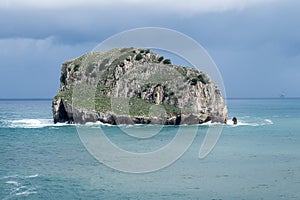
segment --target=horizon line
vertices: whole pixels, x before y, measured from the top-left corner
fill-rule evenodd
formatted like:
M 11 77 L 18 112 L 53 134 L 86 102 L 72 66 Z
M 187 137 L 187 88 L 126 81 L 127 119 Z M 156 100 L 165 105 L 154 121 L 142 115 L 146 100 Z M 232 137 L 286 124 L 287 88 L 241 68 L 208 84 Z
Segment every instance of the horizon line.
M 227 100 L 249 100 L 254 99 L 252 100 L 259 99 L 277 99 L 300 99 L 300 97 L 228 97 L 224 99 Z M 53 98 L 25 98 L 19 97 L 21 98 L 0 98 L 0 101 L 31 101 L 46 101 L 55 99 Z

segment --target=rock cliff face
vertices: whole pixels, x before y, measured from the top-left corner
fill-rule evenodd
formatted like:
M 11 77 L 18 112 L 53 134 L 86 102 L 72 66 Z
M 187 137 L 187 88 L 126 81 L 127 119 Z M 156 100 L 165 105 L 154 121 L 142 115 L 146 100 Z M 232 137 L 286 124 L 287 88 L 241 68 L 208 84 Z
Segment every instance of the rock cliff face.
M 214 82 L 204 73 L 195 69 L 187 67 L 172 65 L 170 60 L 148 50 L 133 48 L 123 48 L 121 49 L 113 49 L 107 52 L 95 52 L 87 54 L 73 60 L 65 62 L 62 66 L 60 81 L 60 89 L 58 93 L 54 98 L 52 105 L 54 123 L 60 122 L 79 123 L 94 122 L 98 121 L 111 124 L 167 124 L 171 125 L 184 124 L 197 124 L 209 121 L 223 123 L 227 118 L 227 110 L 223 100 L 222 94 Z

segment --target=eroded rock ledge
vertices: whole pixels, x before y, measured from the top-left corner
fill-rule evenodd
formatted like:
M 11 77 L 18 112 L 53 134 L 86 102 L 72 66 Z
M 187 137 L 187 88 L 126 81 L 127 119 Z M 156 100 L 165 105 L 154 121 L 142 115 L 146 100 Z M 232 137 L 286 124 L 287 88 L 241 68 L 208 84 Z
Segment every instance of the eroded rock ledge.
M 133 48 L 122 48 L 120 49 L 113 49 L 107 52 L 95 52 L 87 54 L 75 59 L 65 62 L 62 66 L 60 81 L 60 89 L 58 93 L 54 98 L 52 105 L 54 123 L 63 122 L 73 123 L 100 122 L 112 124 L 162 124 L 166 125 L 195 124 L 203 123 L 208 121 L 224 123 L 227 118 L 227 109 L 220 91 L 217 86 L 207 74 L 192 68 L 181 66 L 172 65 L 170 59 L 165 59 L 161 56 L 149 50 Z

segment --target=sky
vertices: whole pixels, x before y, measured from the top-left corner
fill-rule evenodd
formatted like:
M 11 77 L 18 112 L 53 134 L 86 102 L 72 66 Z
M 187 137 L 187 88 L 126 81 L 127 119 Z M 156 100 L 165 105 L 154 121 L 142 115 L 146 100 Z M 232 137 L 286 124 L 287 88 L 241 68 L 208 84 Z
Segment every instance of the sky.
M 283 91 L 287 97 L 300 97 L 300 28 L 299 24 L 300 14 L 300 1 L 294 0 L 189 0 L 181 1 L 163 0 L 150 0 L 146 1 L 138 0 L 43 0 L 1 0 L 0 5 L 0 98 L 52 98 L 59 89 L 59 81 L 61 65 L 64 61 L 77 57 L 92 50 L 98 44 L 109 37 L 120 32 L 134 28 L 149 27 L 158 27 L 169 28 L 181 32 L 194 39 L 206 49 L 218 67 L 223 79 L 226 90 L 226 96 L 230 98 L 255 98 L 278 97 Z

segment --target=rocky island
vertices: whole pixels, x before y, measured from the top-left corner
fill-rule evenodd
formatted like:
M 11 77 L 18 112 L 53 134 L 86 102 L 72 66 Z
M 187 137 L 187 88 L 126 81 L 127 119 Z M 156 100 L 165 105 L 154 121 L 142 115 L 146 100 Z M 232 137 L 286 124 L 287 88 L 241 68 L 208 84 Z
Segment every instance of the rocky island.
M 105 52 L 92 52 L 75 59 L 67 61 L 62 65 L 60 81 L 60 90 L 54 98 L 52 105 L 54 123 L 63 122 L 83 124 L 87 122 L 95 122 L 99 121 L 103 123 L 115 124 L 161 124 L 168 125 L 191 124 L 199 124 L 210 121 L 224 123 L 227 119 L 227 109 L 220 91 L 217 86 L 209 76 L 203 72 L 189 67 L 173 65 L 170 60 L 163 57 L 147 49 L 133 48 L 118 48 Z

